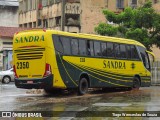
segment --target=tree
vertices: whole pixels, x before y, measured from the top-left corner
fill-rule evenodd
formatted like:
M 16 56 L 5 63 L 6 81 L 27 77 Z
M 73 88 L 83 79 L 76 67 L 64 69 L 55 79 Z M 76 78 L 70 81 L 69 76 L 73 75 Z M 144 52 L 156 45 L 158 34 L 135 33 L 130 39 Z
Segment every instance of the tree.
M 119 14 L 117 14 L 111 11 L 107 10 L 103 10 L 103 13 L 108 21 L 114 23 L 114 25 L 110 25 L 106 23 L 100 23 L 96 28 L 95 26 L 95 30 L 98 34 L 103 35 L 113 36 L 122 37 L 130 39 L 133 39 L 138 41 L 145 45 L 147 49 L 150 49 L 153 44 L 158 45 L 156 46 L 160 48 L 160 14 L 156 13 L 152 6 L 152 2 L 146 2 L 144 5 L 136 9 L 132 9 L 131 7 L 126 8 L 124 11 Z

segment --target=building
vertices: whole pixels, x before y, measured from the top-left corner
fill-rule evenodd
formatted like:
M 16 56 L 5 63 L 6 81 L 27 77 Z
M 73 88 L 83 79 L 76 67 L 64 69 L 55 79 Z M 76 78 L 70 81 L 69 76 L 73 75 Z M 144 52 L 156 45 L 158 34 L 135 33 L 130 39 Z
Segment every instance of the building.
M 19 4 L 18 0 L 0 0 L 0 70 L 5 70 L 11 67 L 10 62 L 12 59 L 12 41 L 14 32 L 16 32 L 18 28 L 19 24 L 18 23 L 18 8 Z
M 14 27 L 18 27 L 18 7 L 19 5 L 18 0 L 0 0 L 0 19 L 1 17 L 0 22 L 0 26 Z
M 95 26 L 96 26 L 101 22 L 107 22 L 105 17 L 102 12 L 103 9 L 108 9 L 113 11 L 118 14 L 118 13 L 122 12 L 125 8 L 129 6 L 133 8 L 135 8 L 144 4 L 144 2 L 149 1 L 147 0 L 19 0 L 19 27 L 26 28 L 44 28 L 60 30 L 77 33 L 81 32 L 84 33 L 95 33 L 94 30 Z M 157 12 L 160 12 L 160 4 L 159 0 L 152 0 L 153 4 L 153 6 Z M 157 57 L 160 59 L 160 54 L 156 52 Z M 152 50 L 155 51 L 157 50 Z
M 105 21 L 105 17 L 102 13 L 101 9 L 105 7 L 104 4 L 106 4 L 104 0 L 99 0 L 100 5 L 96 5 L 97 1 L 94 3 L 95 0 L 85 0 L 87 1 L 81 0 L 19 0 L 19 26 L 21 27 L 34 28 L 46 28 L 60 30 L 64 29 L 65 31 L 78 33 L 81 32 L 88 33 L 92 33 L 94 32 L 94 28 L 92 24 L 97 25 L 100 21 Z M 96 16 L 96 19 L 91 19 Z
M 4 27 L 0 26 L 0 70 L 4 70 L 8 69 L 12 67 L 11 60 L 12 62 L 12 52 L 13 38 L 14 34 L 20 31 L 25 30 L 24 28 L 12 27 Z

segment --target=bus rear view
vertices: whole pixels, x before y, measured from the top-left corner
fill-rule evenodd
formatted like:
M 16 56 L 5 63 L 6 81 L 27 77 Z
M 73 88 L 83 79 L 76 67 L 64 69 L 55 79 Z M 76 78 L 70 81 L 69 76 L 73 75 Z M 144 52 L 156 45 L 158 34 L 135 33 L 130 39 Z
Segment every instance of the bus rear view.
M 15 81 L 15 85 L 19 88 L 24 88 L 28 89 L 35 88 L 45 88 L 45 86 L 49 87 L 50 86 L 52 87 L 53 76 L 51 72 L 51 66 L 48 62 L 47 64 L 46 56 L 45 52 L 49 49 L 50 49 L 47 43 L 46 44 L 47 37 L 46 32 L 42 30 L 37 30 L 36 32 L 34 31 L 29 31 L 17 33 L 15 34 L 13 42 L 13 57 L 14 65 Z

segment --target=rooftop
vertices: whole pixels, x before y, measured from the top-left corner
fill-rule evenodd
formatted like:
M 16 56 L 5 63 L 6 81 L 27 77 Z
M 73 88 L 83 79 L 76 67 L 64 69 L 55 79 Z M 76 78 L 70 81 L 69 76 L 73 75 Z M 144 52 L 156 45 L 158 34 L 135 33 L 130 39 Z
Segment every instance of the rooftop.
M 18 0 L 0 0 L 0 6 L 17 6 L 18 8 L 19 4 Z
M 0 39 L 1 37 L 5 38 L 3 37 L 8 38 L 13 38 L 14 34 L 15 33 L 20 31 L 29 29 L 30 28 L 26 28 L 12 27 L 6 27 L 0 26 Z

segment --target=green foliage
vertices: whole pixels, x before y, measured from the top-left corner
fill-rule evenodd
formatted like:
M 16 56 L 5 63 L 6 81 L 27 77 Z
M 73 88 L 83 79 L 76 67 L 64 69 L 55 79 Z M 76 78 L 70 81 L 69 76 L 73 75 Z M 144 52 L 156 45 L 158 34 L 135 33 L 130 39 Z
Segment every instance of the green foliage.
M 105 35 L 112 36 L 116 35 L 118 30 L 117 27 L 112 26 L 105 23 L 100 23 L 96 28 L 95 26 L 95 30 L 98 34 Z
M 112 36 L 117 36 L 132 39 L 134 39 L 140 42 L 145 45 L 148 49 L 154 44 L 156 44 L 159 48 L 160 46 L 160 14 L 156 13 L 154 9 L 152 7 L 152 2 L 146 2 L 144 5 L 136 9 L 133 9 L 129 7 L 124 10 L 124 12 L 122 12 L 119 14 L 114 13 L 114 12 L 107 10 L 103 10 L 103 13 L 108 21 L 114 23 L 114 25 L 109 25 L 106 23 L 100 23 L 95 29 L 95 30 L 98 34 Z

